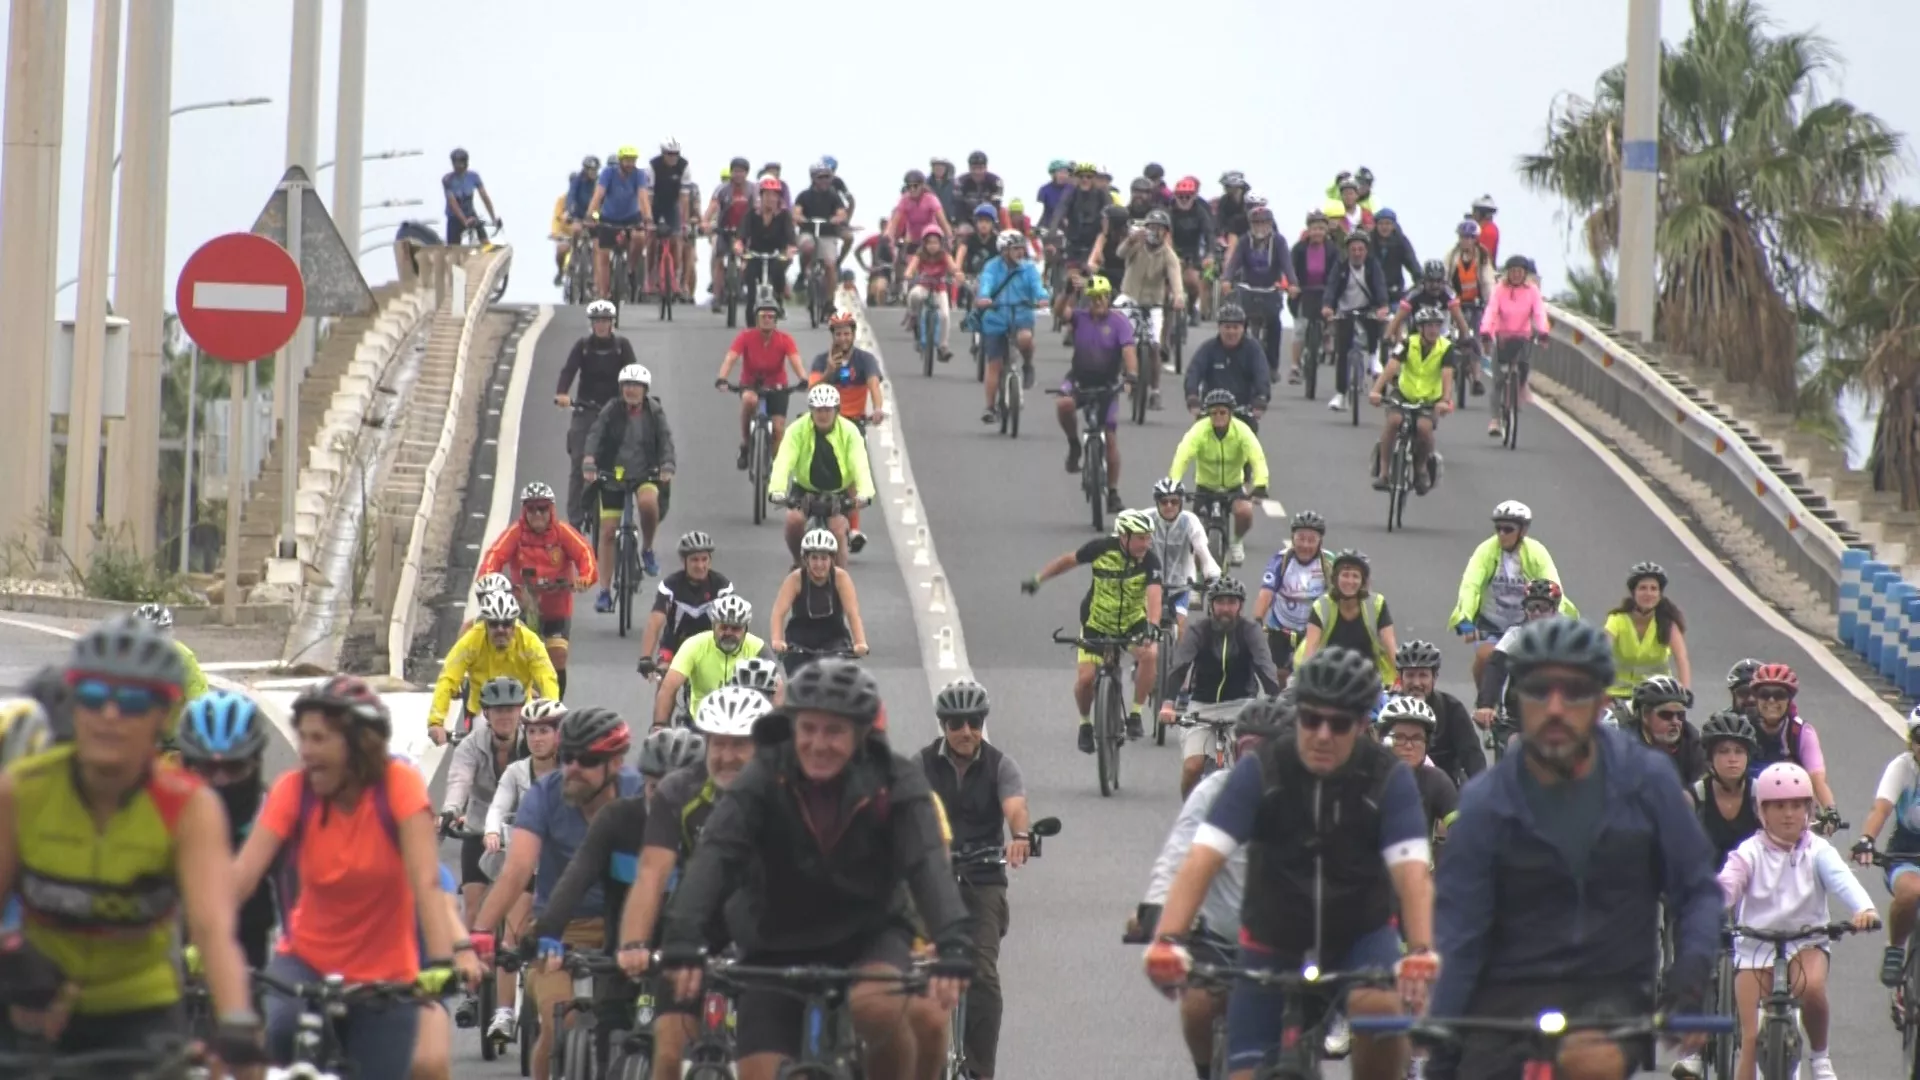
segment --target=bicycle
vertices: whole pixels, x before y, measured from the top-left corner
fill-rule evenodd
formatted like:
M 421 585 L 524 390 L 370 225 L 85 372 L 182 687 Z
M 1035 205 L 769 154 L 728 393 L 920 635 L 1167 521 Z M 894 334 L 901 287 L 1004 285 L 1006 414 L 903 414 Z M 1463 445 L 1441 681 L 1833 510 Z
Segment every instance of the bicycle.
M 1322 289 L 1309 289 L 1301 292 L 1301 324 L 1302 344 L 1300 368 L 1303 377 L 1304 395 L 1307 401 L 1316 401 L 1318 368 L 1326 362 L 1326 323 L 1320 314 Z
M 942 315 L 934 299 L 934 290 L 946 288 L 946 280 L 942 278 L 923 278 L 918 284 L 924 288 L 926 295 L 914 320 L 916 339 L 916 347 L 921 357 L 924 377 L 932 377 L 938 353 L 939 343 L 944 334 L 946 316 Z
M 1170 352 L 1172 357 L 1172 373 L 1179 374 L 1183 373 L 1187 330 L 1186 308 L 1182 307 L 1175 308 L 1170 301 L 1163 306 L 1166 343 L 1165 351 Z
M 580 474 L 579 463 L 588 448 L 583 446 L 577 451 L 570 450 L 567 513 L 569 523 L 591 542 L 597 536 L 599 506 L 588 498 L 590 493 Z M 586 414 L 597 415 L 604 406 L 603 402 L 574 401 L 570 406 L 570 412 L 576 417 Z M 580 438 L 584 442 L 587 431 L 581 431 Z
M 1236 521 L 1233 511 L 1236 500 L 1244 494 L 1239 490 L 1218 491 L 1196 488 L 1193 500 L 1194 512 L 1201 522 L 1208 546 L 1216 564 L 1223 567 L 1228 566 L 1233 544 L 1239 539 L 1235 534 Z
M 633 624 L 633 600 L 646 575 L 642 554 L 642 541 L 635 495 L 639 487 L 658 482 L 658 473 L 651 473 L 641 478 L 613 478 L 602 474 L 594 486 L 600 490 L 620 489 L 623 493 L 622 509 L 615 532 L 614 561 L 609 580 L 616 607 L 618 635 L 624 638 Z
M 1366 347 L 1363 337 L 1361 320 L 1380 321 L 1370 312 L 1356 311 L 1335 316 L 1335 321 L 1350 323 L 1352 328 L 1348 347 L 1344 360 L 1348 377 L 1347 395 L 1352 425 L 1357 427 L 1359 423 L 1360 401 L 1365 396 L 1364 389 L 1370 378 L 1371 351 Z
M 1325 1048 L 1325 1034 L 1336 1013 L 1332 1000 L 1341 990 L 1352 987 L 1386 988 L 1395 985 L 1393 972 L 1382 969 L 1366 969 L 1344 973 L 1323 971 L 1310 963 L 1298 972 L 1246 968 L 1226 965 L 1194 964 L 1189 975 L 1189 984 L 1228 985 L 1242 981 L 1282 992 L 1282 1033 L 1278 1045 L 1268 1051 L 1258 1074 L 1264 1080 L 1321 1080 L 1321 1063 L 1329 1058 Z M 1224 1042 L 1216 1044 L 1216 1057 L 1222 1053 Z M 1358 1031 L 1360 1017 L 1351 1022 Z M 1314 1007 L 1321 1009 L 1314 1017 Z
M 832 532 L 831 523 L 835 517 L 846 518 L 855 505 L 856 497 L 846 492 L 812 492 L 797 488 L 786 497 L 785 504 L 789 509 L 795 509 L 804 511 L 805 521 L 802 535 L 817 529 Z
M 515 1040 L 514 1032 L 498 1037 L 491 1031 L 491 1021 L 498 1006 L 497 982 L 490 971 L 475 990 L 476 1013 L 471 1024 L 458 1024 L 456 1019 L 457 1026 L 472 1027 L 478 1031 L 482 1061 L 492 1062 L 503 1052 L 507 1043 Z M 484 839 L 484 832 L 461 827 L 448 820 L 443 820 L 438 833 L 444 838 L 459 841 L 471 839 Z M 494 930 L 496 942 L 504 939 L 501 926 Z
M 1524 1080 L 1553 1080 L 1558 1075 L 1557 1062 L 1560 1045 L 1569 1034 L 1582 1031 L 1598 1032 L 1611 1041 L 1642 1039 L 1656 1035 L 1723 1035 L 1736 1029 L 1731 1016 L 1655 1014 L 1637 1019 L 1614 1017 L 1570 1018 L 1556 1010 L 1525 1018 L 1476 1017 L 1444 1019 L 1385 1016 L 1352 1017 L 1351 1030 L 1357 1034 L 1388 1036 L 1410 1035 L 1439 1042 L 1457 1043 L 1467 1034 L 1482 1033 L 1521 1036 L 1528 1044 L 1528 1057 L 1523 1071 Z
M 825 261 L 820 257 L 819 244 L 823 230 L 831 231 L 837 229 L 830 221 L 816 220 L 802 220 L 797 223 L 797 233 L 812 238 L 812 255 L 802 252 L 808 263 L 803 279 L 805 285 L 811 329 L 817 329 L 832 314 L 833 308 L 831 282 Z
M 1465 362 L 1456 379 L 1456 408 L 1465 410 L 1470 396 L 1472 386 L 1488 369 L 1488 358 L 1480 346 L 1480 339 L 1476 332 L 1485 306 L 1479 302 L 1466 302 L 1461 304 L 1461 321 L 1470 329 L 1466 340 L 1461 342 L 1455 334 L 1455 345 L 1465 350 Z
M 779 659 L 787 677 L 790 678 L 801 669 L 822 659 L 830 658 L 856 661 L 862 658 L 850 647 L 841 647 L 818 649 L 789 643 L 779 654 Z
M 1075 646 L 1081 650 L 1100 657 L 1094 684 L 1093 724 L 1099 783 L 1102 797 L 1108 796 L 1120 788 L 1120 750 L 1126 739 L 1124 702 L 1120 667 L 1122 655 L 1138 644 L 1139 638 L 1131 636 L 1062 636 L 1062 630 L 1056 629 L 1051 636 L 1055 643 Z
M 773 448 L 772 422 L 765 398 L 767 387 L 736 384 L 726 384 L 726 388 L 738 395 L 750 389 L 760 394 L 759 404 L 749 422 L 748 442 L 749 450 L 747 473 L 750 487 L 752 523 L 757 526 L 765 521 L 767 510 L 766 486 L 770 477 Z
M 563 299 L 567 304 L 584 305 L 593 300 L 593 282 L 594 250 L 591 230 L 581 227 L 570 238 L 563 284 Z
M 928 977 L 920 970 L 904 973 L 841 969 L 819 965 L 780 967 L 749 966 L 730 960 L 714 960 L 707 965 L 707 977 L 736 991 L 755 988 L 797 996 L 803 1004 L 800 1051 L 797 1057 L 784 1063 L 777 1074 L 781 1080 L 860 1080 L 864 1077 L 863 1050 L 854 1030 L 849 1002 L 852 987 L 862 983 L 888 983 L 896 985 L 901 993 L 917 993 L 925 989 Z
M 415 983 L 377 982 L 350 985 L 338 974 L 328 975 L 316 982 L 300 983 L 286 981 L 261 970 L 253 973 L 254 981 L 268 990 L 301 1002 L 290 1071 L 311 1077 L 317 1074 L 350 1075 L 355 1066 L 347 1057 L 337 1027 L 353 1005 L 376 1003 L 410 1007 L 421 998 Z
M 1493 391 L 1498 402 L 1503 446 L 1509 450 L 1517 449 L 1517 433 L 1521 391 L 1530 368 L 1529 357 L 1534 342 L 1530 339 L 1518 339 L 1522 341 L 1511 362 L 1503 362 L 1500 353 L 1500 340 L 1491 341 Z M 1516 365 L 1519 370 L 1519 377 L 1515 378 L 1512 369 Z M 1489 340 L 1483 336 L 1483 342 Z
M 1051 388 L 1047 392 L 1050 397 L 1070 393 L 1081 413 L 1082 487 L 1090 508 L 1093 529 L 1098 533 L 1106 530 L 1107 446 L 1106 416 L 1120 388 L 1118 383 L 1075 387 L 1070 392 Z
M 528 985 L 527 961 L 523 961 L 518 953 L 496 953 L 494 960 L 496 970 L 515 974 L 517 978 L 517 1005 L 513 1039 L 519 1043 L 519 1071 L 523 1078 L 531 1076 L 532 1055 L 542 1027 L 537 1007 Z
M 725 990 L 708 987 L 703 992 L 699 1028 L 682 1050 L 683 1072 L 681 1080 L 733 1080 L 732 1063 L 735 1057 L 735 1020 L 733 1004 Z
M 995 408 L 999 416 L 1000 432 L 1011 438 L 1018 438 L 1020 416 L 1024 394 L 1026 371 L 1030 366 L 1017 347 L 1018 329 L 1016 315 L 1020 309 L 1034 310 L 1039 306 L 1029 300 L 1015 303 L 995 304 L 996 307 L 1008 309 L 1008 329 L 1004 332 L 1005 352 L 1002 361 L 1001 381 L 996 394 Z M 981 381 L 985 376 L 985 334 L 981 333 L 980 359 Z
M 1133 326 L 1139 374 L 1129 388 L 1129 403 L 1132 420 L 1137 425 L 1145 425 L 1153 391 L 1157 391 L 1161 349 L 1153 340 L 1149 313 L 1136 306 L 1129 314 Z
M 1731 949 L 1734 937 L 1769 945 L 1773 954 L 1770 988 L 1759 1004 L 1758 1028 L 1755 1039 L 1755 1060 L 1760 1080 L 1790 1080 L 1801 1063 L 1802 1053 L 1798 1003 L 1793 989 L 1787 944 L 1822 937 L 1831 942 L 1860 930 L 1850 922 L 1835 922 L 1784 931 L 1768 930 L 1736 924 L 1723 932 L 1724 945 Z
M 98 1050 L 67 1054 L 57 1053 L 50 1048 L 17 1052 L 0 1052 L 0 1074 L 16 1080 L 93 1080 L 110 1074 L 126 1080 L 181 1080 L 207 1076 L 204 1044 L 194 1039 L 178 1036 L 155 1041 L 145 1048 Z
M 599 1080 L 604 1074 L 611 1080 L 645 1080 L 650 1070 L 652 1037 L 649 1029 L 653 1000 L 627 979 L 613 957 L 568 949 L 561 965 L 572 977 L 572 997 L 552 1003 L 551 1016 L 556 1035 L 550 1050 L 549 1077 L 555 1080 Z M 616 1032 L 620 1032 L 620 1046 L 627 1069 L 618 1078 L 605 1071 L 612 1059 Z M 625 1016 L 633 1016 L 636 1025 L 628 1029 L 619 1022 Z M 643 1014 L 647 1024 L 638 1023 Z M 627 1013 L 630 1002 L 635 1012 Z
M 721 228 L 716 230 L 713 240 L 721 254 L 721 281 L 717 287 L 724 300 L 727 328 L 734 329 L 737 325 L 743 286 L 744 272 L 740 258 L 734 247 L 735 231 L 730 229 Z
M 1241 714 L 1250 702 L 1246 699 L 1205 704 L 1183 706 L 1173 725 L 1185 729 L 1204 728 L 1210 731 L 1204 755 L 1201 777 L 1232 766 L 1238 759 L 1237 743 L 1233 734 Z
M 745 264 L 745 287 L 753 288 L 757 296 L 758 286 L 764 284 L 773 292 L 779 319 L 785 319 L 785 276 L 774 273 L 774 264 L 784 260 L 784 253 L 766 253 L 749 251 L 742 257 Z
M 1419 419 L 1429 413 L 1430 406 L 1411 405 L 1393 396 L 1384 401 L 1385 407 L 1397 411 L 1401 419 L 1387 461 L 1381 464 L 1386 476 L 1388 501 L 1387 526 L 1389 532 L 1404 528 L 1404 511 L 1408 493 L 1414 487 L 1415 447 Z M 1429 492 L 1439 472 L 1438 452 L 1429 453 Z
M 949 1042 L 945 1066 L 941 1074 L 942 1080 L 972 1080 L 973 1075 L 965 1044 L 968 993 L 962 993 L 949 1020 Z M 1004 847 L 993 844 L 984 846 L 953 851 L 951 861 L 957 883 L 963 894 L 974 887 L 964 871 L 969 868 L 1004 867 L 1008 865 Z M 1031 822 L 1029 826 L 1029 858 L 1039 858 L 1042 852 L 1042 839 L 1059 834 L 1062 825 L 1058 818 L 1048 817 Z
M 1155 679 L 1145 713 L 1153 718 L 1153 739 L 1156 746 L 1165 746 L 1167 725 L 1160 720 L 1161 706 L 1174 699 L 1184 687 L 1172 685 L 1173 647 L 1169 645 L 1157 650 Z M 1163 598 L 1159 624 L 1161 640 L 1170 643 L 1177 640 L 1177 619 L 1172 603 Z M 1188 583 L 1189 590 L 1200 590 L 1200 582 L 1193 581 Z

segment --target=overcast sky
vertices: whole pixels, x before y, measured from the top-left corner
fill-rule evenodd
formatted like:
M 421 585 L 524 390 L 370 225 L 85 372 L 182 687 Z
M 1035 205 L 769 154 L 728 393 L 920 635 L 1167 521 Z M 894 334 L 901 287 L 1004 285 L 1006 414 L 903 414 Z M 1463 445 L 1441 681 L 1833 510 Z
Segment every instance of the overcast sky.
M 1201 177 L 1212 194 L 1220 171 L 1240 168 L 1290 221 L 1316 203 L 1334 171 L 1366 164 L 1376 172 L 1376 200 L 1397 210 L 1423 256 L 1442 245 L 1470 199 L 1489 191 L 1502 206 L 1503 249 L 1535 255 L 1553 292 L 1569 260 L 1584 261 L 1553 201 L 1524 189 L 1512 170 L 1515 156 L 1538 147 L 1551 103 L 1564 91 L 1590 96 L 1596 76 L 1625 55 L 1626 1 L 1529 3 L 1505 26 L 1426 0 L 1380 0 L 1303 47 L 1307 6 L 1275 0 L 1224 0 L 1196 13 L 1129 0 L 1102 6 L 984 0 L 963 6 L 968 24 L 993 28 L 983 48 L 955 41 L 930 81 L 920 56 L 929 38 L 905 32 L 898 0 L 847 0 L 831 5 L 831 38 L 789 1 L 625 5 L 573 0 L 372 0 L 365 150 L 422 148 L 426 156 L 366 165 L 363 201 L 421 197 L 423 208 L 365 211 L 365 226 L 413 215 L 440 219 L 438 181 L 452 145 L 466 146 L 508 225 L 507 240 L 543 248 L 552 201 L 581 157 L 633 142 L 650 155 L 664 136 L 678 137 L 706 190 L 733 154 L 785 163 L 790 180 L 823 152 L 837 155 L 869 229 L 897 194 L 900 173 L 937 153 L 959 160 L 982 148 L 1014 192 L 1030 199 L 1053 156 L 1104 161 L 1123 185 L 1149 160 Z M 173 120 L 167 280 L 201 241 L 249 226 L 282 172 L 292 4 L 287 0 L 178 0 L 172 104 L 267 94 L 271 106 L 190 113 Z M 1920 36 L 1920 4 L 1902 0 L 1773 0 L 1771 13 L 1786 28 L 1819 27 L 1847 60 L 1837 91 L 1907 133 L 1920 132 L 1909 45 Z M 70 0 L 59 266 L 62 281 L 76 272 L 93 3 Z M 332 159 L 339 4 L 327 2 L 319 158 Z M 509 300 L 550 299 L 544 253 L 513 278 Z M 1666 0 L 1662 29 L 1670 42 L 1685 36 L 1689 5 Z M 772 50 L 763 58 L 712 44 L 750 27 L 745 37 Z M 368 257 L 369 280 L 391 278 L 390 258 Z M 1155 17 L 1184 26 L 1172 34 L 1152 30 Z M 1909 173 L 1900 190 L 1920 197 L 1920 183 Z M 799 57 L 824 70 L 802 78 Z

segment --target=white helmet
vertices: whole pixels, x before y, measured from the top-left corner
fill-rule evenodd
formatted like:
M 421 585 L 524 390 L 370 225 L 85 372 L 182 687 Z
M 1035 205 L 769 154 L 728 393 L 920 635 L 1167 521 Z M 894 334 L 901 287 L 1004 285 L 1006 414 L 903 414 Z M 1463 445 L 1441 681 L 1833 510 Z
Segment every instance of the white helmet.
M 1025 239 L 1017 230 L 1004 230 L 998 235 L 997 247 L 1000 252 L 1017 249 L 1023 246 Z
M 511 582 L 504 573 L 488 573 L 479 578 L 475 585 L 475 592 L 477 596 L 483 596 L 494 593 L 510 593 L 514 590 Z
M 650 386 L 652 379 L 650 370 L 644 366 L 636 363 L 623 366 L 618 375 L 618 382 L 622 384 L 635 383 Z
M 674 137 L 670 136 L 662 141 L 659 148 L 662 153 L 668 153 L 679 154 L 681 149 L 680 145 Z
M 1438 725 L 1436 715 L 1428 703 L 1416 697 L 1405 695 L 1393 695 L 1387 700 L 1379 713 L 1377 722 L 1383 732 L 1396 724 L 1410 722 L 1419 723 L 1430 738 Z
M 487 593 L 478 600 L 478 616 L 481 621 L 489 623 L 517 621 L 521 616 L 521 607 L 517 599 L 509 592 Z
M 810 390 L 807 399 L 808 409 L 838 409 L 840 405 L 840 394 L 834 386 L 824 383 L 813 386 Z
M 711 692 L 704 697 L 694 719 L 694 728 L 707 736 L 740 737 L 750 736 L 755 723 L 774 709 L 766 696 L 759 691 L 742 686 L 724 686 Z
M 729 594 L 716 598 L 711 604 L 711 621 L 716 625 L 725 625 L 750 626 L 752 617 L 752 604 L 741 596 Z
M 1135 301 L 1124 293 L 1115 293 L 1111 301 L 1111 307 L 1125 311 L 1130 311 L 1137 307 Z
M 815 553 L 835 554 L 838 549 L 838 540 L 832 532 L 823 528 L 817 528 L 807 532 L 800 541 L 800 550 L 803 555 Z
M 1507 500 L 1498 504 L 1493 511 L 1492 520 L 1497 523 L 1506 522 L 1524 526 L 1529 525 L 1534 517 L 1529 505 L 1513 500 Z
M 567 712 L 566 706 L 558 700 L 538 698 L 528 699 L 521 709 L 522 723 L 542 723 L 547 722 L 558 723 Z
M 586 313 L 589 319 L 614 319 L 617 314 L 615 306 L 608 300 L 601 299 L 590 302 L 587 306 Z
M 780 664 L 763 657 L 755 657 L 742 660 L 736 665 L 727 685 L 748 689 L 770 699 L 778 690 L 782 680 Z

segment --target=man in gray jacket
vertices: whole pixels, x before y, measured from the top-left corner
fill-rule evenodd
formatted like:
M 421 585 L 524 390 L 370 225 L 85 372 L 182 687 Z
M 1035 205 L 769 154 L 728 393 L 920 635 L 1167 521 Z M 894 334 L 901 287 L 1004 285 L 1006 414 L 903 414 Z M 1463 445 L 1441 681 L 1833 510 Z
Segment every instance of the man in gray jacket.
M 477 914 L 491 878 L 482 868 L 486 850 L 480 836 L 501 775 L 512 762 L 526 755 L 519 737 L 519 726 L 527 696 L 525 686 L 512 676 L 499 676 L 480 686 L 480 702 L 485 725 L 477 725 L 450 753 L 441 818 L 442 826 L 461 838 L 461 885 L 463 917 L 470 920 Z M 455 1011 L 463 1026 L 472 1026 L 476 1002 L 469 994 Z M 514 979 L 504 971 L 500 987 L 508 996 L 500 1000 L 512 1001 Z
M 1185 711 L 1191 699 L 1208 705 L 1251 699 L 1263 688 L 1271 696 L 1281 690 L 1276 666 L 1259 624 L 1244 616 L 1245 588 L 1235 579 L 1222 576 L 1207 587 L 1206 618 L 1190 618 L 1174 649 L 1164 692 L 1170 697 L 1163 704 L 1159 719 L 1162 724 L 1174 723 L 1176 712 Z M 1214 734 L 1205 724 L 1195 724 L 1184 731 L 1181 791 L 1184 799 L 1200 780 Z
M 614 577 L 614 545 L 615 531 L 629 491 L 633 492 L 642 534 L 642 559 L 646 574 L 659 575 L 653 547 L 656 530 L 664 516 L 676 463 L 673 436 L 662 406 L 649 396 L 651 373 L 646 367 L 632 363 L 619 372 L 619 398 L 604 405 L 587 435 L 581 466 L 582 480 L 590 485 L 600 480 L 601 504 L 598 556 L 603 584 L 595 609 L 603 613 L 613 610 L 610 584 Z

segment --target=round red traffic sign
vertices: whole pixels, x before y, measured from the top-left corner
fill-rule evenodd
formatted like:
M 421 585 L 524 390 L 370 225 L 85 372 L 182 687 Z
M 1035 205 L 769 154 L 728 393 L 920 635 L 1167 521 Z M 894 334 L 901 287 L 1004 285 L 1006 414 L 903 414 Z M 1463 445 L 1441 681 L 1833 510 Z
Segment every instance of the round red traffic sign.
M 176 289 L 176 306 L 184 330 L 207 354 L 232 363 L 250 363 L 272 354 L 291 339 L 304 312 L 304 285 L 298 264 L 278 243 L 249 233 L 233 233 L 214 238 L 197 249 L 181 270 Z

